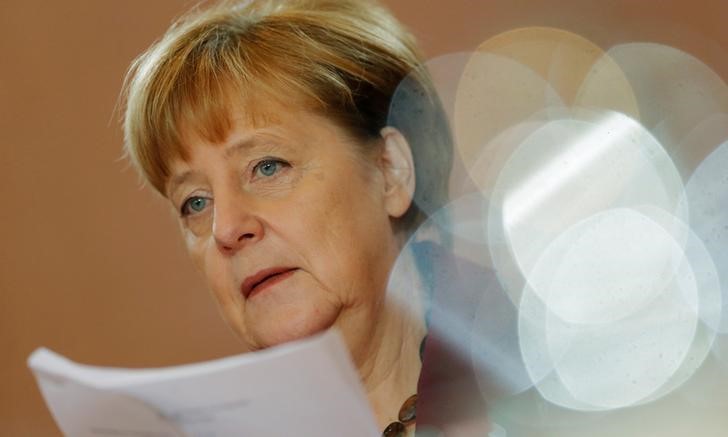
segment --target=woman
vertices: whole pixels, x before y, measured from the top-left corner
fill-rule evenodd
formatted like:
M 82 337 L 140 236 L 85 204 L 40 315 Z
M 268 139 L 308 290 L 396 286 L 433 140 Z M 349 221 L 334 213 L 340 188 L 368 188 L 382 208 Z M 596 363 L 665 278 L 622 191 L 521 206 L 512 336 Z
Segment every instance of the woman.
M 413 430 L 411 408 L 421 374 L 421 345 L 426 334 L 424 300 L 415 287 L 387 290 L 388 276 L 409 234 L 424 220 L 423 210 L 431 210 L 444 203 L 452 150 L 445 119 L 430 86 L 412 37 L 381 7 L 370 2 L 347 0 L 273 0 L 232 3 L 228 2 L 190 13 L 172 26 L 164 37 L 133 63 L 126 87 L 125 139 L 128 155 L 147 181 L 176 208 L 187 248 L 207 281 L 225 319 L 250 351 L 265 348 L 335 327 L 342 331 L 384 435 L 402 435 Z M 389 111 L 395 94 L 406 106 Z M 409 302 L 406 312 L 394 302 Z

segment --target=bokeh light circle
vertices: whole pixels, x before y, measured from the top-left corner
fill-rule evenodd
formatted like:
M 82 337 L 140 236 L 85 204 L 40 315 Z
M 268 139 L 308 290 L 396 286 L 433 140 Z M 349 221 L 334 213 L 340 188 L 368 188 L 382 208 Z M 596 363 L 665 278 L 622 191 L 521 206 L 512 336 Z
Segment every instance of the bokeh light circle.
M 686 199 L 689 206 L 691 227 L 704 243 L 716 266 L 722 290 L 723 300 L 723 317 L 717 329 L 723 334 L 728 334 L 728 165 L 728 140 L 714 150 L 697 168 L 686 185 Z
M 615 275 L 606 289 L 601 283 L 604 279 L 598 271 L 600 267 L 611 270 L 610 262 L 621 256 L 639 264 L 647 257 L 655 257 L 657 265 L 674 266 L 673 260 L 682 257 L 683 248 L 668 232 L 648 217 L 631 209 L 621 208 L 597 214 L 573 226 L 548 247 L 534 268 L 533 279 L 524 291 L 519 312 L 519 334 L 527 368 L 544 398 L 563 407 L 587 411 L 628 407 L 645 400 L 670 381 L 681 366 L 693 342 L 698 320 L 698 294 L 692 271 L 687 263 L 680 263 L 685 269 L 675 273 L 668 285 L 660 280 L 662 271 L 654 271 L 655 277 L 637 285 L 625 275 Z M 564 284 L 576 278 L 582 295 L 577 301 L 579 308 L 567 306 L 570 317 L 586 309 L 584 313 L 594 316 L 596 308 L 610 308 L 611 315 L 595 320 L 565 320 L 551 308 L 564 309 L 560 299 L 574 300 L 576 293 L 559 294 Z M 651 244 L 660 239 L 667 255 L 653 251 L 625 244 L 628 239 L 640 239 Z M 634 287 L 652 287 L 649 292 L 624 293 L 623 289 Z M 544 288 L 540 293 L 535 292 L 532 286 Z M 600 261 L 604 262 L 603 266 L 593 266 Z
M 701 123 L 716 114 L 728 113 L 728 88 L 723 80 L 711 69 L 697 58 L 681 50 L 661 44 L 633 42 L 614 46 L 607 51 L 606 56 L 620 67 L 630 84 L 639 106 L 640 122 L 652 132 L 670 154 L 675 157 L 678 168 L 683 176 L 687 176 L 691 173 L 690 160 L 691 148 L 680 147 L 684 136 Z
M 453 128 L 457 155 L 465 165 L 465 169 L 474 179 L 478 178 L 470 167 L 481 155 L 490 153 L 485 146 L 502 131 L 547 108 L 564 106 L 561 98 L 546 80 L 531 69 L 518 62 L 507 57 L 486 53 L 474 53 L 466 66 L 458 86 L 455 103 Z M 495 143 L 512 147 L 512 144 Z
M 491 202 L 496 207 L 490 209 L 487 227 L 493 260 L 504 286 L 517 303 L 524 282 L 544 248 L 568 227 L 596 213 L 612 208 L 651 205 L 664 209 L 682 220 L 688 215 L 680 200 L 684 190 L 680 176 L 671 159 L 656 140 L 639 123 L 620 113 L 608 112 L 574 112 L 575 117 L 551 121 L 531 134 L 505 164 L 497 179 Z

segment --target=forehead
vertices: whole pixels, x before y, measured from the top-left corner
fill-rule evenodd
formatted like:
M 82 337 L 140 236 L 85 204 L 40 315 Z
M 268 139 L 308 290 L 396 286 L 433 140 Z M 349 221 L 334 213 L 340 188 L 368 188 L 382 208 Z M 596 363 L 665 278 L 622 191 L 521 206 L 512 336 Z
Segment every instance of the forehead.
M 269 126 L 279 125 L 283 123 L 281 116 L 285 108 L 274 96 L 247 95 L 224 102 L 211 103 L 197 102 L 188 104 L 186 109 L 181 110 L 176 119 L 177 129 L 180 134 L 179 140 L 179 147 L 185 151 L 179 157 L 187 161 L 187 154 L 193 146 L 200 143 L 217 144 L 224 144 L 233 130 L 253 130 Z M 289 109 L 296 111 L 307 109 L 302 103 L 293 102 Z
M 305 140 L 324 135 L 343 137 L 348 137 L 347 132 L 336 123 L 314 108 L 294 100 L 286 104 L 275 98 L 257 98 L 229 105 L 224 113 L 218 114 L 221 121 L 215 130 L 203 123 L 186 123 L 182 125 L 181 146 L 186 152 L 180 160 L 189 163 L 193 154 L 201 145 L 233 151 L 255 145 L 262 139 L 295 140 L 299 143 L 305 143 Z
M 215 146 L 225 146 L 236 137 L 257 132 L 262 134 L 277 132 L 281 135 L 296 135 L 302 138 L 317 135 L 335 135 L 352 144 L 364 142 L 348 127 L 349 123 L 337 116 L 322 103 L 300 93 L 292 92 L 285 95 L 274 91 L 250 90 L 242 93 L 233 86 L 229 86 L 230 94 L 237 97 L 227 98 L 225 103 L 196 104 L 181 112 L 176 122 L 180 135 L 179 148 L 182 152 L 176 157 L 187 163 L 193 147 L 199 144 L 207 144 Z
M 351 134 L 336 121 L 307 106 L 299 104 L 286 105 L 275 100 L 259 101 L 255 104 L 244 104 L 233 106 L 225 115 L 226 125 L 222 135 L 214 136 L 207 134 L 204 126 L 188 125 L 183 131 L 181 146 L 185 152 L 170 161 L 170 176 L 166 184 L 165 191 L 168 195 L 170 190 L 194 174 L 195 169 L 205 157 L 216 156 L 225 159 L 231 158 L 241 153 L 269 148 L 273 145 L 301 155 L 310 154 L 323 154 L 332 155 L 332 151 L 343 152 L 343 156 L 358 156 L 363 147 Z

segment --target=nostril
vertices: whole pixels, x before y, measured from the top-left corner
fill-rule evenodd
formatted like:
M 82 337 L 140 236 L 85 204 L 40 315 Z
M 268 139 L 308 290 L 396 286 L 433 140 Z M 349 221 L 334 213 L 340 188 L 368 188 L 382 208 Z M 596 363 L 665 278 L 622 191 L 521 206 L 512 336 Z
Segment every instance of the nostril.
M 242 234 L 239 238 L 238 241 L 240 241 L 248 239 L 252 239 L 256 236 L 255 235 L 254 233 L 244 233 L 246 234 Z

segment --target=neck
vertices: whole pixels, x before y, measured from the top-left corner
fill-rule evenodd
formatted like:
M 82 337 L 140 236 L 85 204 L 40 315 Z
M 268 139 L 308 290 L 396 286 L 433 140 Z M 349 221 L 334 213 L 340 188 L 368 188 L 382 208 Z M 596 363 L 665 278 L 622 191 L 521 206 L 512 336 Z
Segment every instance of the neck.
M 420 352 L 420 344 L 426 333 L 424 313 L 424 295 L 412 254 L 409 250 L 404 249 L 389 283 L 385 278 L 382 288 L 387 287 L 385 294 L 377 305 L 354 305 L 346 308 L 346 315 L 340 315 L 337 320 L 337 326 L 342 332 L 359 374 L 379 426 L 382 430 L 392 422 L 398 419 L 399 410 L 404 402 L 416 392 L 421 368 Z M 397 258 L 398 250 L 392 256 L 392 265 Z M 368 334 L 362 335 L 363 329 Z
M 365 388 L 380 429 L 382 429 L 392 422 L 398 420 L 398 414 L 403 403 L 411 396 L 416 393 L 421 367 L 421 362 L 419 354 L 419 345 L 425 334 L 424 326 L 412 323 L 402 327 L 402 335 L 394 336 L 392 330 L 387 331 L 387 341 L 383 342 L 378 352 L 360 371 L 363 377 L 362 381 Z
M 397 275 L 404 281 L 393 280 L 390 285 L 368 352 L 358 365 L 360 375 L 380 428 L 383 429 L 392 422 L 398 420 L 398 414 L 403 403 L 416 392 L 421 368 L 420 345 L 426 333 L 424 318 L 422 287 L 418 280 L 412 281 L 413 278 L 420 278 L 410 253 L 403 258 L 403 264 L 398 267 Z

